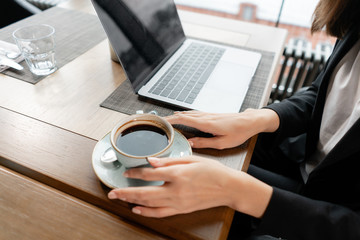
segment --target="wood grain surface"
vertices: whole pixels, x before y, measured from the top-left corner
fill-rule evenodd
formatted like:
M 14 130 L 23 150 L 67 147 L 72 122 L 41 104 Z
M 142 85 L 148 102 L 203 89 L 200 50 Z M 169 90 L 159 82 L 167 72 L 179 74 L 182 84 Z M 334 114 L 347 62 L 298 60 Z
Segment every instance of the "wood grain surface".
M 88 240 L 105 239 L 109 240 L 122 239 L 134 240 L 141 239 L 167 239 L 153 232 L 145 230 L 138 226 L 135 226 L 112 214 L 71 196 L 70 196 L 1 166 L 0 167 L 0 239 L 43 240 L 62 240 L 67 239 Z

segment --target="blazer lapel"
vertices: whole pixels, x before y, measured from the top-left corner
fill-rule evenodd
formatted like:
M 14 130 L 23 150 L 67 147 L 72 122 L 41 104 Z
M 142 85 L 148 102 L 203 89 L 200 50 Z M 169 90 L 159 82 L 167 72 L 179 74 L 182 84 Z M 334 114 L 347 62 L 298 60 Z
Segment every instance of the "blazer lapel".
M 327 155 L 323 161 L 315 168 L 313 173 L 315 174 L 316 171 L 320 169 L 324 168 L 332 164 L 347 158 L 355 153 L 360 152 L 360 144 L 359 140 L 360 132 L 360 120 L 359 118 L 344 136 Z M 343 164 L 347 164 L 345 161 Z M 360 163 L 360 158 L 359 161 Z
M 357 28 L 353 28 L 344 38 L 338 41 L 335 47 L 331 56 L 328 61 L 324 71 L 320 77 L 323 79 L 321 83 L 319 88 L 318 93 L 313 112 L 313 121 L 310 127 L 310 131 L 308 131 L 307 146 L 306 156 L 308 157 L 312 153 L 315 148 L 319 138 L 319 133 L 326 96 L 328 86 L 331 75 L 333 72 L 333 70 L 339 62 L 352 47 L 355 44 L 359 37 Z

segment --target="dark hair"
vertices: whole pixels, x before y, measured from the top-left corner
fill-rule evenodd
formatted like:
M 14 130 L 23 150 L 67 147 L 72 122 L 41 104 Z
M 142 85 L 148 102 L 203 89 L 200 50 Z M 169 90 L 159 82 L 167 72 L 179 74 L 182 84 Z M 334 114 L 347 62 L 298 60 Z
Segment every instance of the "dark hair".
M 315 9 L 313 16 L 313 20 L 311 30 L 312 33 L 320 31 L 325 27 L 326 34 L 339 38 L 341 38 L 346 34 L 349 29 L 355 25 L 360 27 L 360 0 L 320 0 L 318 4 Z

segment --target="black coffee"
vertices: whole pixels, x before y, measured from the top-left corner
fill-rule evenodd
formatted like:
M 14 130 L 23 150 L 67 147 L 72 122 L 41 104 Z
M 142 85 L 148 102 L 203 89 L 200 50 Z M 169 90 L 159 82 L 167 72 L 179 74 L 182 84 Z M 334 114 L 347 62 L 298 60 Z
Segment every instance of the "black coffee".
M 144 125 L 139 125 L 133 126 L 123 131 L 118 137 L 116 141 L 116 145 L 119 149 L 125 153 L 135 156 L 144 156 L 151 155 L 158 152 L 162 150 L 168 145 L 169 141 L 167 136 L 164 130 L 155 126 L 143 124 Z

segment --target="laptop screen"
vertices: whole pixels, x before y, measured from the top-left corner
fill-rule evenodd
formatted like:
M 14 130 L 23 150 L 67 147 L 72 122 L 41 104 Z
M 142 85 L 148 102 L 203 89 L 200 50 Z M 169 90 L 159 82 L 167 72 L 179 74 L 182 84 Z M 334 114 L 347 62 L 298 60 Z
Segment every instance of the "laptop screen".
M 94 6 L 100 20 L 106 32 L 110 42 L 136 92 L 150 78 L 161 62 L 167 59 L 181 44 L 186 39 L 173 0 L 92 0 Z

